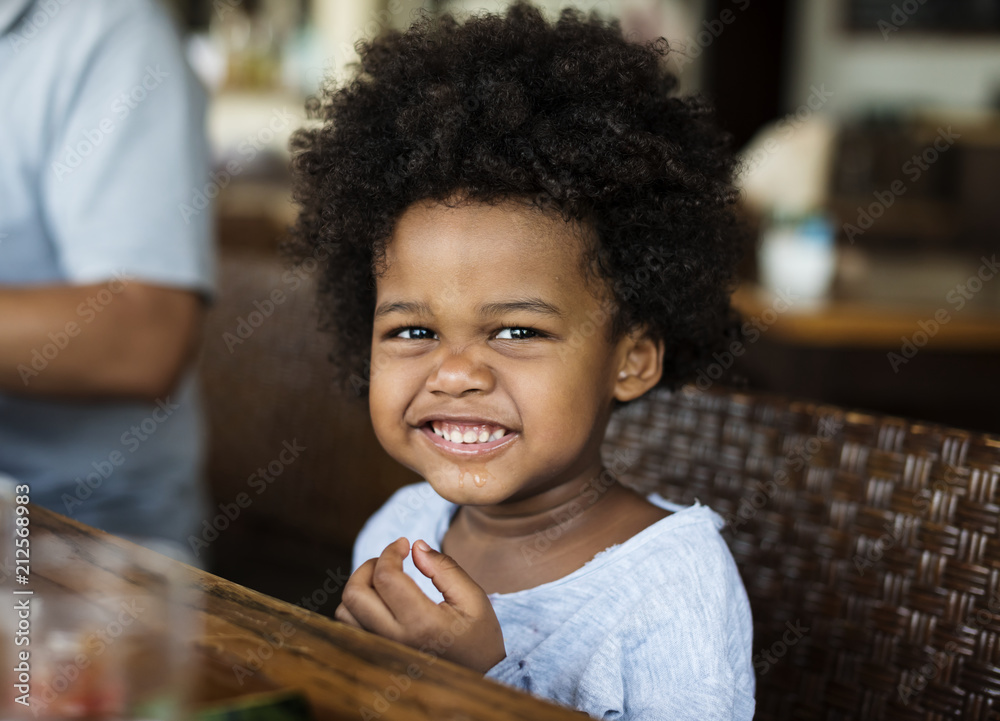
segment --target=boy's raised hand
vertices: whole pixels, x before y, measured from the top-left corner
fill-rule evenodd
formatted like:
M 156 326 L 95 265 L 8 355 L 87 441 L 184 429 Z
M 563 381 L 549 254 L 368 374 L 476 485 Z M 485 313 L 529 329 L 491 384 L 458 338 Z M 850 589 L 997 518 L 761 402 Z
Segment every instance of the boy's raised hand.
M 450 557 L 433 550 L 422 541 L 417 541 L 413 548 L 413 561 L 418 570 L 430 579 L 445 599 L 436 605 L 403 570 L 403 561 L 410 550 L 408 539 L 403 537 L 388 545 L 379 558 L 366 561 L 353 573 L 344 587 L 342 601 L 333 615 L 336 619 L 444 658 L 482 673 L 486 672 L 506 656 L 501 628 L 485 591 Z

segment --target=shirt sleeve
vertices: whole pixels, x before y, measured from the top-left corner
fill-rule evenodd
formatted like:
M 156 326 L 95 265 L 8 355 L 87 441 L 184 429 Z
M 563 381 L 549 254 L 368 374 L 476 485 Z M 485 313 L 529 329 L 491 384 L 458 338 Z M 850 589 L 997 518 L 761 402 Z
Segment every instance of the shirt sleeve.
M 61 111 L 51 124 L 48 161 L 40 179 L 43 212 L 65 277 L 73 284 L 94 283 L 118 277 L 167 286 L 192 288 L 210 297 L 214 289 L 215 263 L 211 237 L 212 207 L 195 201 L 209 182 L 210 158 L 205 128 L 206 99 L 204 89 L 187 65 L 170 19 L 153 1 L 138 0 L 102 7 L 84 21 L 101 23 L 77 71 L 63 77 Z M 55 20 L 70 21 L 65 12 Z

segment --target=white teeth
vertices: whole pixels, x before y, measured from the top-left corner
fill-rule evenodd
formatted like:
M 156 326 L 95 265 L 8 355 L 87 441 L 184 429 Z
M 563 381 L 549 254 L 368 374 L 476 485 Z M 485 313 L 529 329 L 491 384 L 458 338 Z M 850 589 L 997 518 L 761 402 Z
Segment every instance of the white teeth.
M 434 433 L 443 438 L 457 444 L 486 443 L 502 438 L 508 432 L 502 428 L 490 433 L 487 428 L 481 426 L 463 430 L 453 426 L 449 429 L 445 422 L 433 422 L 431 426 Z

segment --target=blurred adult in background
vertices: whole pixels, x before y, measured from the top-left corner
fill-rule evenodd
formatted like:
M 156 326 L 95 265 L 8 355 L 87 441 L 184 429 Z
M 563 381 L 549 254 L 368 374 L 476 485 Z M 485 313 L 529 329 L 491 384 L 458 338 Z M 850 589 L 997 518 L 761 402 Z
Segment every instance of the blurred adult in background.
M 185 544 L 205 517 L 206 499 L 202 481 L 204 433 L 192 362 L 197 350 L 203 308 L 213 292 L 214 272 L 210 209 L 196 210 L 190 205 L 193 192 L 207 183 L 210 161 L 205 129 L 206 93 L 185 63 L 177 33 L 167 13 L 153 0 L 4 0 L 0 5 L 0 331 L 0 470 L 31 486 L 31 501 L 115 534 Z

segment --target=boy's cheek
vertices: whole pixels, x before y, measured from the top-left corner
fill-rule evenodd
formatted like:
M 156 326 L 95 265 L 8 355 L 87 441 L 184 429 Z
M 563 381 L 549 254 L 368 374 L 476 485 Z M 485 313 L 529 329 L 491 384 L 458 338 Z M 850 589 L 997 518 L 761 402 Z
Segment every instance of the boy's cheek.
M 394 445 L 392 435 L 394 429 L 387 425 L 373 407 L 372 412 L 372 426 L 378 441 L 383 448 L 392 455 Z
M 388 421 L 377 413 L 373 406 L 372 411 L 372 424 L 376 439 L 389 456 L 405 467 L 419 474 L 423 471 L 414 465 L 413 446 L 421 441 L 413 435 L 419 433 L 419 429 L 413 429 L 396 414 Z
M 425 375 L 425 371 L 412 361 L 383 352 L 372 354 L 367 376 L 372 389 L 379 385 L 388 386 L 398 391 L 418 384 Z

